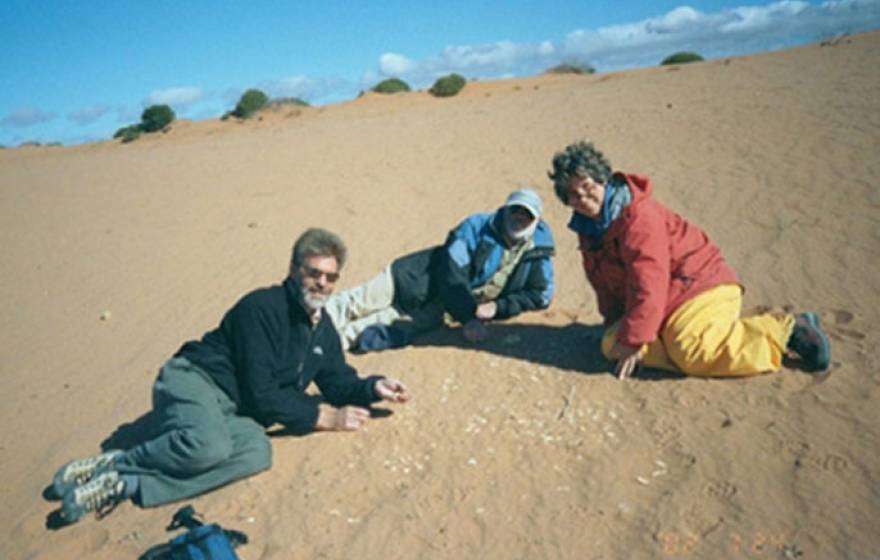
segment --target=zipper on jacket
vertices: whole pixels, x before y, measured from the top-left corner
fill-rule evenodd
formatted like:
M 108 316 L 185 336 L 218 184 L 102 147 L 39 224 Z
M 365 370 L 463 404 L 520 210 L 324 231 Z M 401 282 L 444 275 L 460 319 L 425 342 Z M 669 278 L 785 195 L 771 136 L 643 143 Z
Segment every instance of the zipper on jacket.
M 301 375 L 303 373 L 305 362 L 313 351 L 313 340 L 318 327 L 316 324 L 315 328 L 306 327 L 308 330 L 308 334 L 306 348 L 305 352 L 303 353 L 303 357 L 300 361 L 297 367 L 297 374 L 298 376 L 297 383 L 300 387 L 300 390 L 304 390 L 303 381 Z

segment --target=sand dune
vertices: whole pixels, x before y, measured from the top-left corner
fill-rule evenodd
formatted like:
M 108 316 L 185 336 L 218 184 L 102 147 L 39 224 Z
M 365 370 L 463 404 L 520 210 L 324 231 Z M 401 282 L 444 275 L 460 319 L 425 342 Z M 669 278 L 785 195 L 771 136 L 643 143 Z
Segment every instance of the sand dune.
M 185 122 L 134 143 L 0 150 L 0 269 L 0 381 L 2 558 L 129 558 L 170 537 L 163 529 L 178 505 L 142 510 L 124 503 L 110 517 L 51 532 L 43 525 L 54 507 L 39 495 L 60 462 L 96 451 L 103 440 L 150 409 L 150 389 L 158 368 L 185 340 L 201 336 L 242 293 L 282 279 L 292 241 L 308 225 L 333 228 L 350 244 L 351 258 L 340 287 L 365 281 L 396 255 L 441 241 L 450 227 L 470 212 L 496 207 L 510 189 L 531 184 L 542 193 L 557 243 L 557 295 L 550 310 L 492 326 L 490 342 L 466 346 L 457 331 L 434 333 L 414 348 L 350 358 L 363 373 L 383 372 L 406 380 L 415 399 L 359 433 L 276 438 L 273 470 L 191 501 L 211 520 L 247 532 L 253 542 L 239 551 L 243 559 L 294 558 L 872 558 L 880 556 L 880 374 L 877 353 L 880 228 L 880 32 L 848 37 L 834 46 L 817 45 L 749 57 L 587 76 L 553 76 L 471 83 L 455 98 L 435 99 L 423 92 L 362 98 L 333 106 L 279 111 L 250 122 Z M 793 369 L 752 379 L 723 381 L 656 377 L 620 383 L 598 355 L 599 313 L 584 279 L 573 235 L 565 227 L 569 212 L 554 199 L 546 172 L 552 152 L 581 137 L 596 141 L 620 169 L 652 175 L 657 197 L 709 231 L 746 283 L 746 306 L 817 310 L 835 345 L 831 374 L 822 381 Z

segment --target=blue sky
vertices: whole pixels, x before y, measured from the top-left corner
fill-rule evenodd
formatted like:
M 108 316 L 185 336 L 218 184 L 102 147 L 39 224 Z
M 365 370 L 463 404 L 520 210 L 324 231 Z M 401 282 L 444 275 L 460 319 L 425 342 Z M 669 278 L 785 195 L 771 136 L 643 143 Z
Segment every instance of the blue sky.
M 317 105 L 348 100 L 386 77 L 400 77 L 416 88 L 428 87 L 438 76 L 452 72 L 479 79 L 533 75 L 561 62 L 587 62 L 601 72 L 656 64 L 665 56 L 679 50 L 695 50 L 707 58 L 739 55 L 814 42 L 841 33 L 853 33 L 880 27 L 880 0 L 854 0 L 747 2 L 719 0 L 590 2 L 586 0 L 440 1 L 407 0 L 361 1 L 307 0 L 273 1 L 0 0 L 0 30 L 4 51 L 0 61 L 0 146 L 16 146 L 26 141 L 76 143 L 107 139 L 121 126 L 139 122 L 142 109 L 157 102 L 172 105 L 179 118 L 214 119 L 233 107 L 244 89 L 257 86 L 272 97 L 295 96 Z

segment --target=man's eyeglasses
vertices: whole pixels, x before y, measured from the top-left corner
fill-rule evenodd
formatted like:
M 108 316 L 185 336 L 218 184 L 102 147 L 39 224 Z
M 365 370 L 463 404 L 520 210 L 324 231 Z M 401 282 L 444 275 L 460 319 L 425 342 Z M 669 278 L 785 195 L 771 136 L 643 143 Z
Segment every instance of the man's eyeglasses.
M 326 272 L 310 266 L 303 264 L 302 263 L 301 268 L 305 275 L 309 278 L 317 280 L 323 275 L 330 284 L 337 282 L 340 276 L 339 272 Z

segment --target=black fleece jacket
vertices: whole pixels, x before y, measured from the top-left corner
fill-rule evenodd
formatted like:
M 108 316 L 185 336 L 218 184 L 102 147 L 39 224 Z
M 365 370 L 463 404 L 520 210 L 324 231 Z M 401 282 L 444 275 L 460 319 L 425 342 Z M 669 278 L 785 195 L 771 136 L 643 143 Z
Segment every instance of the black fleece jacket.
M 278 422 L 294 433 L 307 433 L 314 430 L 321 397 L 305 395 L 304 391 L 313 380 L 326 401 L 335 406 L 351 405 L 368 406 L 379 399 L 372 388 L 380 377 L 359 378 L 355 370 L 346 364 L 337 333 L 329 317 L 323 312 L 315 329 L 301 303 L 295 283 L 289 278 L 280 285 L 259 289 L 247 294 L 226 313 L 218 328 L 205 334 L 201 340 L 186 342 L 175 355 L 184 357 L 207 372 L 239 407 L 239 413 L 252 417 L 266 427 Z

